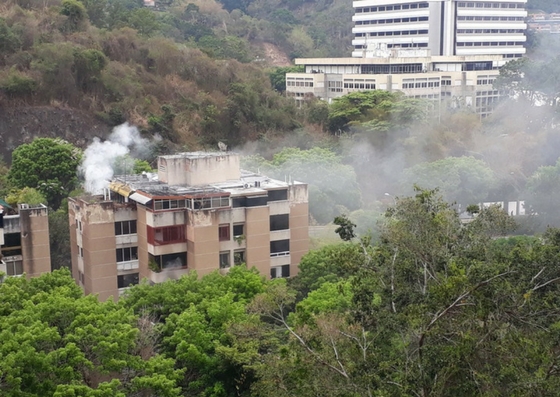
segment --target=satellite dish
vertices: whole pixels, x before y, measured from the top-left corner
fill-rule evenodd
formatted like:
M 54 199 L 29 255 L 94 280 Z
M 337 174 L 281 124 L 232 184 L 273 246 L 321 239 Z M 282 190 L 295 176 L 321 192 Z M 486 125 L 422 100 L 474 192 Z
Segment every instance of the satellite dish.
M 227 145 L 224 143 L 220 141 L 218 143 L 218 147 L 220 151 L 225 151 L 223 152 L 227 151 Z

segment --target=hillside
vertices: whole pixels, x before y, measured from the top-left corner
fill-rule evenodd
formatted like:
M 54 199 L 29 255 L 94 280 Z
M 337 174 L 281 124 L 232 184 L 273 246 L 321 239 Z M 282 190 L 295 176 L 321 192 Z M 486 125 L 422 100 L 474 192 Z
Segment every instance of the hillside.
M 224 142 L 231 146 L 263 137 L 271 138 L 301 126 L 305 121 L 292 102 L 274 90 L 269 83 L 268 71 L 275 66 L 287 66 L 295 56 L 340 56 L 346 54 L 350 39 L 351 5 L 342 1 L 310 3 L 273 1 L 244 3 L 205 1 L 160 1 L 155 8 L 142 7 L 143 0 L 11 0 L 0 6 L 0 109 L 11 117 L 0 125 L 0 138 L 6 151 L 25 141 L 27 136 L 60 134 L 81 146 L 84 140 L 127 120 L 139 126 L 148 134 L 159 134 L 171 144 L 192 149 Z M 46 116 L 34 126 L 28 121 L 26 112 Z M 74 115 L 68 120 L 60 115 L 61 109 Z M 335 14 L 343 24 L 332 24 Z M 50 109 L 54 112 L 49 116 L 44 114 Z

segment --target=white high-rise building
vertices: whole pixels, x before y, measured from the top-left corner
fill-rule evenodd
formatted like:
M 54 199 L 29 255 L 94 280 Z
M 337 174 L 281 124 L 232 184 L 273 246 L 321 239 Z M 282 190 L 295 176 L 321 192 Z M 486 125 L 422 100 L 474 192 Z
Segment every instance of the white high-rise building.
M 381 48 L 392 49 L 429 49 L 431 56 L 476 55 L 501 55 L 505 58 L 521 57 L 525 53 L 524 49 L 527 11 L 525 9 L 526 0 L 465 1 L 461 0 L 412 1 L 402 0 L 359 0 L 352 3 L 356 13 L 353 18 L 354 24 L 353 57 L 367 57 L 368 50 Z
M 493 85 L 501 67 L 510 60 L 525 55 L 526 0 L 504 0 L 482 1 L 447 0 L 420 1 L 400 0 L 359 0 L 352 3 L 355 10 L 353 32 L 354 36 L 352 58 L 330 58 L 296 59 L 295 64 L 304 66 L 305 73 L 287 73 L 286 78 L 286 92 L 299 103 L 313 97 L 328 101 L 355 91 L 379 90 L 400 91 L 409 97 L 428 99 L 440 110 L 442 105 L 448 107 L 470 107 L 482 117 L 491 114 L 503 93 L 496 89 Z

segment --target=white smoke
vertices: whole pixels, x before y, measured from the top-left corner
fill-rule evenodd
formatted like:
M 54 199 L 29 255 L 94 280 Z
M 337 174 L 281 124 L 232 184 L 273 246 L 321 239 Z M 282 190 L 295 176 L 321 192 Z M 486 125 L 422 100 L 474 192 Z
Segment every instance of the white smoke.
M 141 137 L 137 127 L 125 123 L 114 128 L 107 140 L 103 141 L 97 138 L 88 146 L 84 152 L 84 158 L 80 167 L 80 171 L 84 175 L 85 181 L 85 190 L 89 193 L 94 194 L 98 194 L 102 193 L 103 189 L 108 187 L 110 181 L 113 177 L 114 173 L 114 164 L 117 159 L 132 152 L 136 156 L 146 153 L 150 149 L 151 145 L 150 141 Z

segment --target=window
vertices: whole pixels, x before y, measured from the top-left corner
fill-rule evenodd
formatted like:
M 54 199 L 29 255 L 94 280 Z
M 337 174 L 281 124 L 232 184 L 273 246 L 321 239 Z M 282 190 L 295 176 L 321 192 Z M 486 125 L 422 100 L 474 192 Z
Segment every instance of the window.
M 136 247 L 128 247 L 126 248 L 118 248 L 116 251 L 116 261 L 119 262 L 124 262 L 138 259 L 138 248 Z
M 6 262 L 6 271 L 8 276 L 18 276 L 23 274 L 24 273 L 23 268 L 23 264 L 22 260 L 18 260 L 14 261 Z
M 290 265 L 282 265 L 284 266 L 280 266 L 271 268 L 271 277 L 272 279 L 277 278 L 285 278 L 290 277 Z
M 229 196 L 219 196 L 221 197 L 201 198 L 197 198 L 193 200 L 193 207 L 195 210 L 202 209 L 218 208 L 223 207 L 227 207 L 230 205 L 229 200 Z
M 147 239 L 149 244 L 156 245 L 163 245 L 176 243 L 180 243 L 185 241 L 185 225 L 176 225 L 173 226 L 158 228 L 147 227 Z
M 230 267 L 230 252 L 228 251 L 224 252 L 220 252 L 219 257 L 219 265 L 221 269 Z
M 246 263 L 245 254 L 245 250 L 238 250 L 234 251 L 234 265 L 239 265 L 245 263 Z
M 247 197 L 246 200 L 246 207 L 266 206 L 268 200 L 267 196 L 253 196 L 251 197 Z
M 271 215 L 270 218 L 270 231 L 283 230 L 289 229 L 289 214 L 281 214 L 279 215 Z
M 230 239 L 230 225 L 228 224 L 224 224 L 226 225 L 220 225 L 218 230 L 219 234 L 219 241 L 229 241 Z
M 160 200 L 154 200 L 154 210 L 163 210 L 172 209 L 185 208 L 186 206 L 186 200 L 184 199 L 174 200 L 158 199 Z
M 132 273 L 134 274 L 122 275 L 117 276 L 117 280 L 118 288 L 126 288 L 131 286 L 136 285 L 139 283 L 139 273 Z
M 180 252 L 164 255 L 158 255 L 156 256 L 149 254 L 149 266 L 151 270 L 156 271 L 171 269 L 183 268 L 187 266 L 187 252 Z
M 270 255 L 273 256 L 278 256 L 289 255 L 290 245 L 290 241 L 288 239 L 284 240 L 270 241 Z
M 233 227 L 233 236 L 236 237 L 244 235 L 244 224 L 234 224 Z
M 269 190 L 268 193 L 268 201 L 278 201 L 287 200 L 288 198 L 288 193 L 287 189 L 283 189 L 281 190 Z
M 115 235 L 121 235 L 136 234 L 137 232 L 137 221 L 135 220 L 131 220 L 127 221 L 115 222 Z
M 246 197 L 234 197 L 236 198 L 232 198 L 232 206 L 233 208 L 246 207 Z

